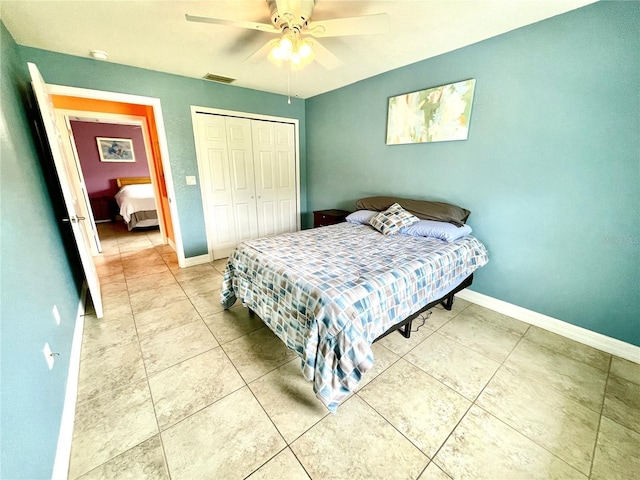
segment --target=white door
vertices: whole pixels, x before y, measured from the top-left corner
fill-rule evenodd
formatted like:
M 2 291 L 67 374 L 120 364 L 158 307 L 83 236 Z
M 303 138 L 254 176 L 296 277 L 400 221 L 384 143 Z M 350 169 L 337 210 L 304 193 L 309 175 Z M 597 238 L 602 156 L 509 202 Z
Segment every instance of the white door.
M 262 237 L 279 233 L 279 225 L 277 211 L 277 170 L 273 123 L 265 121 L 252 121 L 252 134 L 255 165 L 256 208 L 258 213 L 258 236 Z
M 68 142 L 63 138 L 63 144 L 66 155 L 66 159 L 71 162 L 66 168 L 74 178 L 70 180 L 70 185 L 75 197 L 79 199 L 80 215 L 86 218 L 86 226 L 91 235 L 90 243 L 91 251 L 94 256 L 102 252 L 101 244 L 98 233 L 86 186 L 74 137 L 70 122 L 69 117 L 58 112 L 57 115 L 58 125 L 63 125 L 67 134 Z
M 214 259 L 225 258 L 231 253 L 237 244 L 245 240 L 298 230 L 298 204 L 297 161 L 295 139 L 295 128 L 293 124 L 231 116 L 194 112 L 194 127 L 206 229 L 210 256 Z
M 259 236 L 264 236 L 295 231 L 297 227 L 297 209 L 296 194 L 294 128 L 293 124 L 256 120 L 252 120 L 253 146 L 255 162 L 255 178 L 257 203 Z
M 209 251 L 214 253 L 214 259 L 223 258 L 217 252 L 230 251 L 235 247 L 235 226 L 233 208 L 233 201 L 227 150 L 226 129 L 224 118 L 212 115 L 199 115 L 197 125 L 198 141 L 196 145 L 199 159 L 199 170 L 206 230 L 207 234 Z
M 233 199 L 235 223 L 236 227 L 236 243 L 258 237 L 258 214 L 256 210 L 256 191 L 254 177 L 254 159 L 251 132 L 251 121 L 245 118 L 225 117 L 227 136 L 228 159 L 231 177 L 231 192 Z
M 292 124 L 280 123 L 274 123 L 275 132 L 274 136 L 276 165 L 277 195 L 277 211 L 279 227 L 278 233 L 292 232 L 297 230 L 297 220 L 298 216 L 297 201 L 297 196 L 295 142 L 294 127 Z
M 65 152 L 60 131 L 57 127 L 54 108 L 46 85 L 36 65 L 32 63 L 27 63 L 31 77 L 34 93 L 42 116 L 43 124 L 54 162 L 68 214 L 68 218 L 73 234 L 97 317 L 103 318 L 103 310 L 99 280 L 89 245 L 91 234 L 87 228 L 86 217 L 80 216 L 81 208 L 79 199 L 74 195 L 70 185 L 70 173 L 65 166 L 71 162 L 65 162 Z
M 198 136 L 197 147 L 200 178 L 209 250 L 214 259 L 225 258 L 230 254 L 238 243 L 244 240 L 257 237 L 257 216 L 255 208 L 255 194 L 251 132 L 249 120 L 240 118 L 229 118 L 217 115 L 197 114 L 197 128 Z

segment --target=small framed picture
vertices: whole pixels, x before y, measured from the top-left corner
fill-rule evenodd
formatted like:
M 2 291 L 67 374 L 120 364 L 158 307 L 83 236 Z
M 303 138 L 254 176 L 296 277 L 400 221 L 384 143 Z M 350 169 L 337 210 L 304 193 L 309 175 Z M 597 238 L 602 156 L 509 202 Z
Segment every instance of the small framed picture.
M 99 155 L 101 162 L 135 162 L 135 155 L 134 153 L 132 139 L 118 138 L 96 137 Z

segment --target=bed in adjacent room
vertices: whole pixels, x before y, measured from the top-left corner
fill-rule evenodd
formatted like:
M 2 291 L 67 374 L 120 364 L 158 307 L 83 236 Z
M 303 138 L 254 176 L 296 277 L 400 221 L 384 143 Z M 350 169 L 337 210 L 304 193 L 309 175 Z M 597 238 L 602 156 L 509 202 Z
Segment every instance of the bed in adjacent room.
M 412 320 L 427 309 L 441 302 L 450 310 L 454 294 L 471 284 L 474 271 L 488 262 L 485 246 L 470 234 L 472 229 L 464 224 L 470 212 L 448 204 L 386 197 L 371 197 L 357 201 L 358 210 L 349 216 L 347 222 L 303 231 L 246 241 L 239 245 L 229 257 L 224 277 L 221 295 L 223 306 L 228 309 L 238 300 L 256 314 L 286 345 L 300 356 L 303 375 L 312 382 L 315 394 L 330 411 L 335 412 L 340 403 L 356 388 L 362 376 L 373 364 L 372 342 L 397 329 L 409 337 Z
M 119 189 L 115 196 L 115 199 L 119 208 L 119 212 L 127 226 L 129 231 L 135 228 L 145 228 L 158 226 L 159 223 L 154 190 L 150 177 L 122 177 L 116 179 L 117 185 Z

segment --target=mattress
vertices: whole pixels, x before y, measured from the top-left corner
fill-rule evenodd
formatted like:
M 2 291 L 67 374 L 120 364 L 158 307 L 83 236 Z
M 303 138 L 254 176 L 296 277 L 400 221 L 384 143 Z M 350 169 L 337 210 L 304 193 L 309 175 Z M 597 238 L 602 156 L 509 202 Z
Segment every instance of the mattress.
M 330 411 L 335 412 L 339 404 L 356 388 L 362 377 L 372 366 L 374 361 L 371 345 L 375 339 L 391 327 L 451 290 L 478 268 L 487 263 L 488 255 L 484 245 L 471 235 L 449 243 L 438 239 L 400 235 L 385 236 L 364 224 L 341 223 L 336 225 L 247 241 L 239 245 L 229 257 L 222 284 L 221 299 L 224 308 L 230 308 L 237 299 L 260 316 L 265 323 L 286 345 L 300 356 L 302 373 L 307 380 L 312 381 L 315 394 Z
M 114 197 L 120 209 L 120 214 L 128 225 L 131 221 L 132 215 L 137 212 L 156 212 L 156 206 L 154 192 L 152 184 L 134 184 L 122 186 Z M 151 214 L 145 214 L 143 218 L 138 218 L 139 221 L 151 218 Z M 156 214 L 156 226 L 157 224 L 157 212 Z

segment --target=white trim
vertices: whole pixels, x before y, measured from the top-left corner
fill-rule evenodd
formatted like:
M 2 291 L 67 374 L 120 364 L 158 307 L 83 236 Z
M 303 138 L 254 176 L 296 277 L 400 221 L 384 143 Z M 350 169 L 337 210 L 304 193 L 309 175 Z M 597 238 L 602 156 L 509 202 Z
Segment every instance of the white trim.
M 159 198 L 160 198 L 160 186 L 157 184 L 162 180 L 158 177 L 154 162 L 154 157 L 149 136 L 150 132 L 146 116 L 140 116 L 124 114 L 117 114 L 95 111 L 73 110 L 55 108 L 56 112 L 65 120 L 62 124 L 66 127 L 72 116 L 79 121 L 101 123 L 111 123 L 121 125 L 126 125 L 137 126 L 141 128 L 147 161 L 147 166 L 149 170 L 154 190 L 154 199 L 158 216 L 160 232 L 163 244 L 167 243 L 167 236 L 165 226 L 164 215 Z M 69 125 L 69 133 L 62 138 L 63 142 L 73 155 L 68 158 L 76 160 L 78 172 L 81 178 L 80 182 L 85 183 L 84 175 L 76 149 L 75 143 L 71 140 L 73 133 Z M 92 219 L 93 215 L 90 204 L 88 206 Z M 94 250 L 94 256 L 100 252 Z M 94 218 L 93 223 L 99 223 Z
M 636 363 L 640 363 L 640 347 L 622 341 L 557 319 L 471 290 L 467 289 L 455 294 L 460 298 L 490 309 L 500 313 L 525 322 L 614 355 Z
M 96 99 L 108 101 L 127 103 L 134 104 L 155 106 L 161 104 L 158 98 L 142 96 L 130 94 L 97 90 L 61 85 L 47 84 L 50 89 L 50 93 L 57 95 Z
M 202 171 L 201 160 L 198 154 L 199 148 L 199 140 L 197 114 L 199 113 L 219 115 L 223 116 L 245 118 L 253 120 L 261 120 L 289 124 L 293 124 L 294 129 L 295 155 L 296 202 L 296 229 L 301 230 L 301 206 L 300 187 L 301 183 L 300 156 L 299 125 L 299 120 L 294 118 L 281 117 L 244 112 L 197 106 L 191 105 L 191 111 L 192 125 L 194 137 L 194 145 L 196 150 L 197 164 L 199 178 L 201 198 L 203 206 L 203 210 L 207 211 L 206 206 L 207 196 L 203 190 Z M 209 230 L 206 219 L 204 219 L 206 235 L 207 239 L 208 261 L 214 261 L 214 251 L 211 244 L 211 240 Z
M 185 259 L 184 263 L 185 264 L 180 266 L 183 267 L 181 268 L 194 266 L 210 262 L 211 261 L 208 253 L 204 255 L 202 255 L 194 257 L 189 257 Z
M 52 476 L 52 480 L 66 480 L 68 476 L 72 443 L 79 376 L 81 347 L 82 343 L 85 309 L 85 304 L 87 296 L 87 285 L 85 281 L 82 287 L 77 313 L 71 349 L 65 397 Z
M 146 117 L 142 117 L 142 129 L 143 139 L 147 156 L 147 164 L 154 190 L 154 198 L 162 242 L 163 244 L 167 244 L 167 234 L 165 226 L 165 217 L 161 202 L 161 187 L 160 182 L 163 180 L 159 177 L 155 162 L 155 156 L 151 147 L 150 132 Z
M 198 148 L 197 113 L 213 114 L 218 115 L 269 121 L 281 123 L 294 124 L 294 134 L 296 165 L 296 205 L 297 213 L 296 224 L 297 230 L 301 230 L 301 209 L 300 186 L 301 182 L 300 159 L 299 122 L 299 120 L 294 118 L 282 117 L 243 112 L 196 106 L 192 105 L 191 108 L 192 126 L 194 133 L 194 137 L 196 152 Z M 213 252 L 209 244 L 208 247 L 213 258 Z M 200 176 L 200 162 L 198 158 L 198 168 Z M 202 189 L 202 181 L 200 183 Z M 204 204 L 204 194 L 203 199 Z
M 169 153 L 160 99 L 156 98 L 129 94 L 96 90 L 66 86 L 46 84 L 50 94 L 75 97 L 96 99 L 117 102 L 152 106 L 154 114 L 160 152 L 165 180 L 175 242 L 178 262 L 181 267 L 185 266 L 184 248 L 182 238 L 171 169 Z
M 237 111 L 228 110 L 206 107 L 196 106 L 192 105 L 191 108 L 192 115 L 196 113 L 206 113 L 218 115 L 244 118 L 260 120 L 272 121 L 282 123 L 293 123 L 298 124 L 299 120 L 295 118 L 282 117 Z

